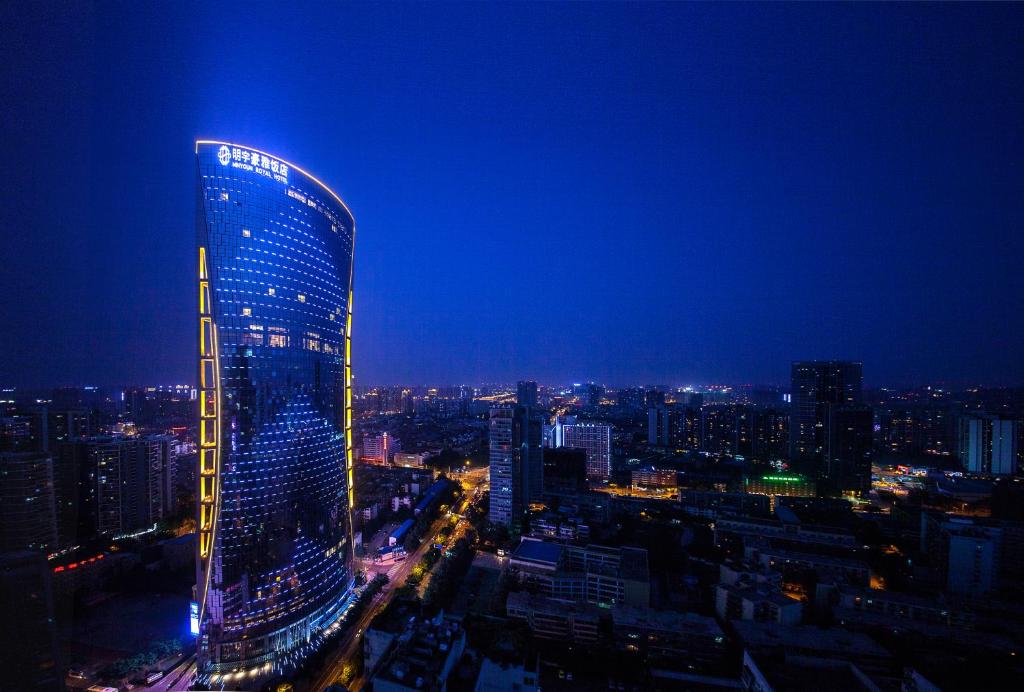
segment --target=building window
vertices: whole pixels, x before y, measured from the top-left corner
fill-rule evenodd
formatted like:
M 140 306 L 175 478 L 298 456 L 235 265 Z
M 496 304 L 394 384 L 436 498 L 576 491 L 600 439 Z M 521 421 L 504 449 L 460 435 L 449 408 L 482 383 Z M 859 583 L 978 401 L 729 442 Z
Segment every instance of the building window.
M 268 290 L 268 295 L 273 296 L 277 295 L 276 294 L 276 289 L 273 287 L 269 287 Z
M 306 296 L 303 294 L 299 294 L 298 293 L 297 298 L 299 302 L 304 303 L 306 302 Z
M 252 312 L 251 308 L 247 307 L 243 307 L 242 310 L 242 316 L 251 316 Z
M 247 229 L 243 229 L 242 232 L 242 236 L 246 238 L 252 237 L 251 236 L 251 231 Z

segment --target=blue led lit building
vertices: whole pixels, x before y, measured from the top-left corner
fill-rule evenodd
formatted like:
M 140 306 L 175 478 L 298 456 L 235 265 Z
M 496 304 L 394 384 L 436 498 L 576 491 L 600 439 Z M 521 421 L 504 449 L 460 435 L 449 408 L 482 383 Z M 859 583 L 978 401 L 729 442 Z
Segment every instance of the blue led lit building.
M 252 148 L 224 142 L 196 142 L 199 363 L 198 559 L 192 631 L 198 633 L 199 675 L 225 680 L 289 670 L 319 646 L 321 633 L 342 615 L 353 583 L 351 528 L 351 304 L 354 219 L 343 201 L 324 184 L 291 163 Z

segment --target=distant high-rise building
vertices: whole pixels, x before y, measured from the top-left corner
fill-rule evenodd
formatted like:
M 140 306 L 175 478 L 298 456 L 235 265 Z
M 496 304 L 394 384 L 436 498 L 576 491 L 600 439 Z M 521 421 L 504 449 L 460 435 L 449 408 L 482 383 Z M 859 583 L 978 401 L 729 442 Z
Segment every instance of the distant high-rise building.
M 543 489 L 542 419 L 529 408 L 520 406 L 503 406 L 490 409 L 489 425 L 490 491 L 490 507 L 489 518 L 492 523 L 514 528 L 519 526 L 523 514 L 528 508 L 530 502 L 540 501 Z
M 862 402 L 862 363 L 849 361 L 800 361 L 792 363 L 791 380 L 790 456 L 794 463 L 819 461 L 822 450 L 823 409 L 820 404 L 853 404 Z
M 739 445 L 738 435 L 737 406 L 729 404 L 712 404 L 701 408 L 701 450 L 714 454 L 729 455 L 737 454 Z M 743 433 L 745 438 L 749 432 L 744 424 Z
M 678 450 L 696 450 L 701 448 L 702 415 L 701 409 L 676 404 L 653 407 L 648 410 L 648 444 Z
M 173 436 L 153 435 L 137 437 L 105 437 L 83 438 L 60 444 L 54 466 L 54 480 L 59 536 L 61 545 L 71 545 L 102 535 L 109 536 L 147 528 L 169 515 L 174 508 L 172 454 Z
M 741 426 L 746 425 L 749 430 L 749 436 L 744 442 L 742 437 L 737 449 L 739 454 L 754 460 L 765 462 L 783 460 L 788 456 L 788 440 L 789 414 L 774 408 L 760 408 L 744 407 L 739 422 Z
M 54 498 L 53 463 L 50 455 L 42 452 L 0 452 L 0 551 L 37 550 L 47 554 L 57 548 L 57 528 Z
M 531 407 L 516 406 L 516 416 L 518 421 L 519 443 L 522 484 L 524 490 L 523 501 L 525 510 L 531 502 L 541 502 L 543 490 L 543 418 Z
M 31 407 L 14 416 L 0 419 L 0 448 L 7 446 L 8 451 L 24 451 L 55 452 L 59 444 L 80 437 L 92 436 L 93 428 L 93 416 L 87 410 L 68 410 L 43 407 Z M 9 440 L 4 443 L 3 438 Z
M 667 447 L 669 446 L 669 408 L 664 406 L 653 406 L 648 409 L 648 435 L 647 440 L 649 445 Z
M 564 432 L 565 426 L 575 424 L 577 420 L 575 416 L 556 416 L 552 425 L 544 425 L 543 429 L 544 433 L 544 446 L 550 448 L 558 448 L 563 446 Z
M 604 393 L 604 387 L 591 382 L 583 384 L 573 384 L 573 392 L 575 397 L 580 400 L 581 405 L 588 407 L 595 407 L 599 406 Z
M 196 612 L 191 624 L 197 636 L 199 681 L 230 670 L 242 675 L 290 671 L 323 641 L 322 632 L 341 618 L 353 585 L 351 512 L 354 502 L 352 483 L 352 401 L 351 350 L 354 219 L 339 196 L 309 173 L 275 156 L 237 144 L 200 140 L 195 146 L 197 256 L 199 464 Z M 411 395 L 403 408 L 412 412 Z
M 823 404 L 824 446 L 822 456 L 825 464 L 820 469 L 819 478 L 825 482 L 828 489 L 842 493 L 865 494 L 871 490 L 871 464 L 873 456 L 873 410 L 865 405 Z
M 517 384 L 517 401 L 518 405 L 531 408 L 537 408 L 538 404 L 538 390 L 536 381 L 519 381 Z
M 401 451 L 401 442 L 386 432 L 377 434 L 364 434 L 363 439 L 362 456 L 362 460 L 371 463 L 380 464 L 384 465 L 390 463 L 393 459 L 395 453 Z
M 646 400 L 646 391 L 642 388 L 637 387 L 635 388 L 627 388 L 619 390 L 616 395 L 616 402 L 619 407 L 635 410 L 641 410 L 647 407 Z
M 885 403 L 876 407 L 879 426 L 879 444 L 895 457 L 911 460 L 923 457 L 946 456 L 956 453 L 956 442 L 955 417 L 950 410 L 949 405 L 944 403 L 916 405 L 906 405 L 903 401 L 895 404 Z
M 992 415 L 977 414 L 960 417 L 957 422 L 957 441 L 959 458 L 964 467 L 972 473 L 997 475 L 1011 475 L 1017 472 L 1018 447 L 1021 423 L 1016 420 L 1002 418 Z
M 789 432 L 791 465 L 793 469 L 820 483 L 818 487 L 830 492 L 864 492 L 870 488 L 870 466 L 873 423 L 870 410 L 862 406 L 862 363 L 849 361 L 801 361 L 792 363 L 791 410 Z
M 515 413 L 512 407 L 498 407 L 490 409 L 489 420 L 489 483 L 490 489 L 489 522 L 510 528 L 519 516 L 515 513 L 517 508 L 521 508 L 521 502 L 515 502 L 517 493 L 515 476 L 517 469 L 515 443 L 513 437 Z
M 648 389 L 645 394 L 645 403 L 648 408 L 655 407 L 664 406 L 666 397 L 664 391 L 656 389 Z
M 607 480 L 611 474 L 611 426 L 602 424 L 584 423 L 579 423 L 572 425 L 566 425 L 563 429 L 563 447 L 583 449 L 587 456 L 587 476 L 589 480 L 596 481 Z

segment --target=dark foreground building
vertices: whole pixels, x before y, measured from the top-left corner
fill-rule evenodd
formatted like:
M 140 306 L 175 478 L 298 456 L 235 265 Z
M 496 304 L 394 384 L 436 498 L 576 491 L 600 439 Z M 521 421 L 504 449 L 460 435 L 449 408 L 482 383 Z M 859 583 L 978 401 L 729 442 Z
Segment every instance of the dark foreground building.
M 354 219 L 342 200 L 321 182 L 289 162 L 251 148 L 223 142 L 196 142 L 200 437 L 197 582 L 191 629 L 198 635 L 199 675 L 258 675 L 290 670 L 318 646 L 320 633 L 340 617 L 353 583 L 350 519 L 352 503 L 350 328 Z

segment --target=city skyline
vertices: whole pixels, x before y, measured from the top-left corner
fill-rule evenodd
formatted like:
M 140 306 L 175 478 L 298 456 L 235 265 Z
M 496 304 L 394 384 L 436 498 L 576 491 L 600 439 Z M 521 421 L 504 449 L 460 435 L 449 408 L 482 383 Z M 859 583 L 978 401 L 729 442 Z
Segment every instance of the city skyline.
M 1024 675 L 1024 293 L 1024 129 L 1024 3 L 681 3 L 653 2 L 241 3 L 40 2 L 0 4 L 0 119 L 6 177 L 0 213 L 5 335 L 0 341 L 0 609 L 9 625 L 0 647 L 3 688 L 18 692 L 228 692 L 570 692 L 698 689 L 970 690 L 998 688 Z
M 182 152 L 196 136 L 218 135 L 303 161 L 364 211 L 366 252 L 354 277 L 365 318 L 354 356 L 356 382 L 444 382 L 531 379 L 630 382 L 785 382 L 791 360 L 855 358 L 869 364 L 868 382 L 898 385 L 943 381 L 1012 385 L 1024 382 L 1024 330 L 1017 319 L 1024 290 L 1014 260 L 1022 251 L 1019 117 L 1024 66 L 1013 35 L 1020 13 L 1011 6 L 761 6 L 751 9 L 724 5 L 537 7 L 525 15 L 499 5 L 468 6 L 443 18 L 422 7 L 358 6 L 287 13 L 270 25 L 248 12 L 183 5 L 120 9 L 83 5 L 51 18 L 44 7 L 21 7 L 12 25 L 26 27 L 7 43 L 9 102 L 20 104 L 6 122 L 9 159 L 16 167 L 1 221 L 26 232 L 5 234 L 7 315 L 11 335 L 0 348 L 0 383 L 25 387 L 39 382 L 188 381 L 188 284 L 171 269 L 188 259 L 191 191 Z M 313 23 L 327 28 L 300 59 L 287 52 Z M 43 108 L 48 103 L 71 103 L 83 117 L 58 123 Z M 62 45 L 50 62 L 23 63 L 38 45 Z M 344 84 L 345 91 L 305 110 L 326 82 Z M 524 270 L 498 271 L 495 259 L 517 257 Z M 155 24 L 163 41 L 133 42 Z M 221 40 L 205 41 L 203 31 L 215 27 Z M 60 202 L 38 190 L 61 190 Z

